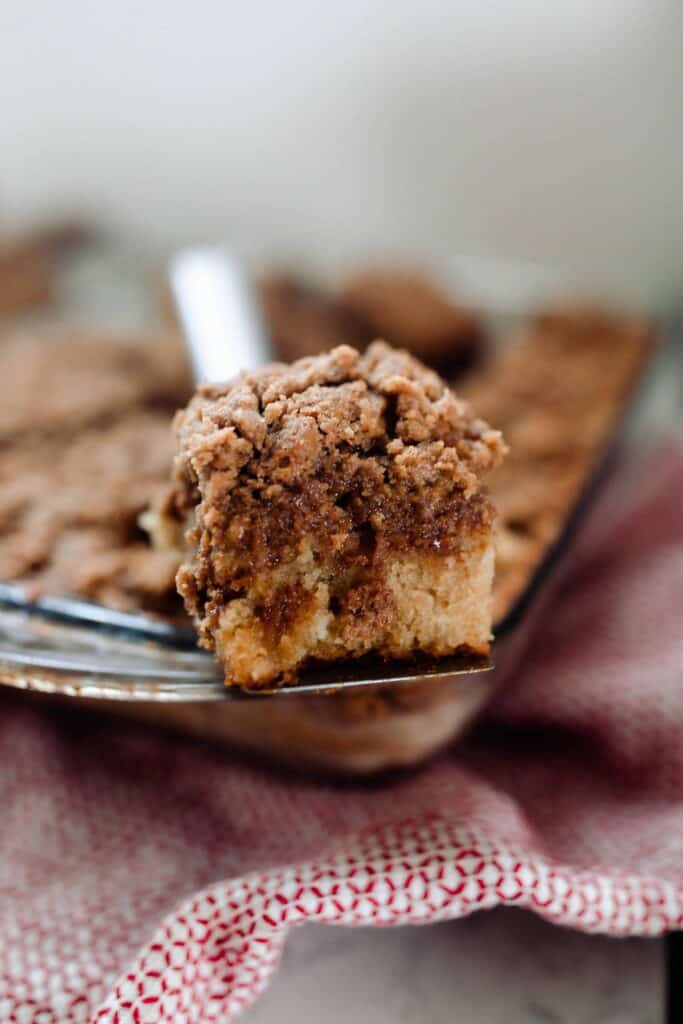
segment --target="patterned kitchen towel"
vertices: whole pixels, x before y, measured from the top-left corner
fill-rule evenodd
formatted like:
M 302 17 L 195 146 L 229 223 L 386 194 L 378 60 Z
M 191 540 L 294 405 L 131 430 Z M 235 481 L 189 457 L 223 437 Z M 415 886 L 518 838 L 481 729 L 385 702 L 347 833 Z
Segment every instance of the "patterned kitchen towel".
M 675 443 L 613 480 L 577 541 L 563 588 L 541 626 L 515 683 L 507 687 L 469 742 L 410 775 L 340 785 L 278 775 L 210 748 L 114 722 L 91 721 L 7 697 L 0 722 L 0 1021 L 15 1024 L 138 1024 L 226 1022 L 254 1000 L 275 972 L 289 928 L 308 920 L 349 925 L 385 925 L 439 921 L 500 904 L 523 906 L 565 926 L 617 935 L 655 935 L 683 925 L 683 443 Z

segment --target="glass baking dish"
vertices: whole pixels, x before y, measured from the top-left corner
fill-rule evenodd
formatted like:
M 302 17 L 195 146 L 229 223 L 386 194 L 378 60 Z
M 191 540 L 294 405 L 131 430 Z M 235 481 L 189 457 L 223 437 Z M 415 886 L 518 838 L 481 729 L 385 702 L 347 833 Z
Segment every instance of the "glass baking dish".
M 305 769 L 362 774 L 418 763 L 448 742 L 461 737 L 498 688 L 511 678 L 532 638 L 534 628 L 561 577 L 562 567 L 577 530 L 587 515 L 593 499 L 605 479 L 618 444 L 643 421 L 643 409 L 657 390 L 658 367 L 667 347 L 665 337 L 657 348 L 658 358 L 652 358 L 654 349 L 645 353 L 620 411 L 588 466 L 580 493 L 568 509 L 562 526 L 506 614 L 495 626 L 494 669 L 486 673 L 460 677 L 447 683 L 429 682 L 364 686 L 362 691 L 318 696 L 289 695 L 264 701 L 256 695 L 228 703 L 160 701 L 157 689 L 154 702 L 122 701 L 126 694 L 113 677 L 111 701 L 79 699 L 79 704 L 154 723 L 250 751 Z M 29 627 L 19 611 L 9 608 L 0 613 L 0 630 L 6 639 Z M 125 634 L 115 638 L 99 637 L 101 658 L 118 656 L 126 650 Z M 193 656 L 184 652 L 170 652 L 164 644 L 162 657 L 193 663 Z M 11 682 L 12 666 L 3 666 L 0 653 L 0 681 Z M 145 657 L 155 658 L 153 639 L 146 644 Z M 26 687 L 50 690 L 49 685 L 32 687 L 30 677 Z

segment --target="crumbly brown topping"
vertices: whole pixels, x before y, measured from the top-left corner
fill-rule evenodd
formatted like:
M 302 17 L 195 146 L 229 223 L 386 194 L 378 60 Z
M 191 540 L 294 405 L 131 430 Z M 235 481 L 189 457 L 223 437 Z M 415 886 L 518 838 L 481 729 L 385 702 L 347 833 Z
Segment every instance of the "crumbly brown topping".
M 286 362 L 328 351 L 344 343 L 361 349 L 371 342 L 374 336 L 370 327 L 333 295 L 290 274 L 272 274 L 263 278 L 260 284 L 259 295 L 278 358 Z
M 399 268 L 380 268 L 355 275 L 348 281 L 340 296 L 341 303 L 361 321 L 366 323 L 373 337 L 383 337 L 393 345 L 407 349 L 425 362 L 451 374 L 471 366 L 482 354 L 484 334 L 481 322 L 473 312 L 456 303 L 424 274 Z
M 303 538 L 312 538 L 317 550 L 343 567 L 376 565 L 390 551 L 411 549 L 441 556 L 458 549 L 464 532 L 490 525 L 491 508 L 480 488 L 480 477 L 499 462 L 504 448 L 500 433 L 474 417 L 468 405 L 457 398 L 436 375 L 408 355 L 377 341 L 362 355 L 347 346 L 288 366 L 276 363 L 221 387 L 203 387 L 176 421 L 179 444 L 176 507 L 181 517 L 197 506 L 187 540 L 196 557 L 179 571 L 178 584 L 189 609 L 199 617 L 240 593 L 255 573 L 295 559 Z
M 460 384 L 461 391 L 483 415 L 494 417 L 510 446 L 510 456 L 491 475 L 488 486 L 499 513 L 496 578 L 494 593 L 494 621 L 500 622 L 516 601 L 559 532 L 598 457 L 651 346 L 651 327 L 639 318 L 619 316 L 589 307 L 546 310 L 531 320 L 482 371 Z
M 91 234 L 84 226 L 76 223 L 60 223 L 30 233 L 0 241 L 0 317 L 13 317 L 49 303 L 56 298 L 58 273 L 63 258 L 90 240 Z
M 268 275 L 261 280 L 260 295 L 266 320 L 278 357 L 287 362 L 328 351 L 337 346 L 347 344 L 362 350 L 378 337 L 407 350 L 426 363 L 452 376 L 476 364 L 484 353 L 484 331 L 479 318 L 455 302 L 423 275 L 413 271 L 384 268 L 356 275 L 338 292 L 313 285 L 291 274 Z
M 137 520 L 152 500 L 166 489 L 173 453 L 171 414 L 186 398 L 191 388 L 180 350 L 164 338 L 152 343 L 119 342 L 108 338 L 45 334 L 15 337 L 0 347 L 0 579 L 28 580 L 36 591 L 76 593 L 108 604 L 178 612 L 180 603 L 174 593 L 175 566 L 172 557 L 152 550 Z
M 2 374 L 0 378 L 0 444 L 28 435 L 34 438 L 59 435 L 75 436 L 78 431 L 88 427 L 113 422 L 138 408 L 172 410 L 184 401 L 191 387 L 181 346 L 169 339 L 161 338 L 149 343 L 142 338 L 139 343 L 98 336 L 67 334 L 63 331 L 43 331 L 39 334 L 21 333 L 4 342 L 0 351 Z

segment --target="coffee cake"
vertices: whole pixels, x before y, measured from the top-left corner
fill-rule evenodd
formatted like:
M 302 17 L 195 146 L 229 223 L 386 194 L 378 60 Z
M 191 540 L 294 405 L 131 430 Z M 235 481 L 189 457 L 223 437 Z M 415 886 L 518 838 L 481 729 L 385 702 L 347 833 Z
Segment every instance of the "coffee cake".
M 185 526 L 184 560 L 177 577 L 178 588 L 199 629 L 201 642 L 222 660 L 227 681 L 247 688 L 294 681 L 298 668 L 311 661 L 357 657 L 369 652 L 401 659 L 420 651 L 439 656 L 462 649 L 485 654 L 490 641 L 493 564 L 493 510 L 480 484 L 483 475 L 500 461 L 504 447 L 500 434 L 475 416 L 435 374 L 407 354 L 376 341 L 363 355 L 347 346 L 290 365 L 274 364 L 222 386 L 203 386 L 177 420 L 176 484 L 165 516 Z

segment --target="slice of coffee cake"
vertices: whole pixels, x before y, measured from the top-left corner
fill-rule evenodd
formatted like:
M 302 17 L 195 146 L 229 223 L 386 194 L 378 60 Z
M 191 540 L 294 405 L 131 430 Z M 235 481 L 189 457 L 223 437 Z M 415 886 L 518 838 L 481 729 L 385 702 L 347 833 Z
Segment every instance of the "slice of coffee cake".
M 346 345 L 289 366 L 274 364 L 222 386 L 203 386 L 176 420 L 179 451 L 167 516 L 184 524 L 184 561 L 177 575 L 177 586 L 198 626 L 202 645 L 215 651 L 225 668 L 226 681 L 248 688 L 294 681 L 298 669 L 308 661 L 357 657 L 369 652 L 401 659 L 420 651 L 439 656 L 463 649 L 485 654 L 490 641 L 493 562 L 493 510 L 481 486 L 481 476 L 500 460 L 504 446 L 500 434 L 482 421 L 436 375 L 407 354 L 376 341 L 362 356 Z

